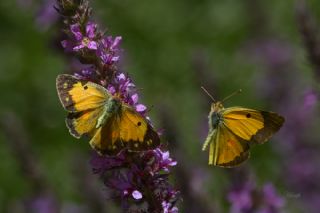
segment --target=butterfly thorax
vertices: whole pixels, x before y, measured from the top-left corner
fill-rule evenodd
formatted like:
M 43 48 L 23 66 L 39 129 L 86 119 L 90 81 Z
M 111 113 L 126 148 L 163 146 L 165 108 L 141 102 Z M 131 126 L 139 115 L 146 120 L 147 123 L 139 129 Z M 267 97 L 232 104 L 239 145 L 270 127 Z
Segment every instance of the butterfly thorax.
M 211 107 L 211 111 L 209 115 L 209 127 L 213 129 L 216 129 L 218 126 L 223 120 L 223 116 L 221 112 L 224 108 L 221 102 L 215 102 L 217 103 L 213 103 Z
M 121 100 L 115 97 L 110 97 L 105 103 L 103 107 L 102 113 L 101 114 L 97 121 L 96 128 L 98 128 L 104 125 L 108 119 L 112 117 L 116 114 L 121 110 Z

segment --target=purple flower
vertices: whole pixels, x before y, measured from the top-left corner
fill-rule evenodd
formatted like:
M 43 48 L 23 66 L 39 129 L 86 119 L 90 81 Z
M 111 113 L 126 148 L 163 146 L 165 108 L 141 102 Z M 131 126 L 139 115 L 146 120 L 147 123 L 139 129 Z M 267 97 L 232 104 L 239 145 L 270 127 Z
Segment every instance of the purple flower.
M 73 40 L 63 40 L 61 43 L 63 47 L 67 50 L 73 49 L 71 50 L 76 51 L 78 51 L 85 48 L 92 50 L 96 50 L 98 49 L 98 45 L 97 41 L 95 41 L 97 25 L 89 21 L 85 27 L 85 33 L 82 32 L 80 24 L 77 23 L 70 26 L 70 30 L 73 36 Z
M 263 197 L 267 207 L 268 205 L 270 209 L 271 208 L 275 208 L 275 209 L 283 207 L 285 202 L 284 203 L 284 199 L 278 195 L 275 188 L 274 188 L 273 184 L 269 183 L 268 183 L 264 185 L 262 191 Z
M 119 61 L 119 55 L 117 55 L 119 51 L 119 45 L 122 39 L 122 37 L 118 36 L 114 39 L 110 36 L 107 37 L 101 40 L 101 45 L 100 45 L 97 53 L 98 55 L 105 64 L 110 65 L 111 65 Z
M 164 152 L 160 149 L 158 148 L 149 152 L 153 152 L 153 156 L 156 158 L 158 158 L 154 161 L 158 163 L 156 165 L 157 170 L 156 171 L 162 170 L 168 172 L 170 167 L 174 166 L 178 163 L 171 158 L 170 159 L 169 152 L 167 151 Z
M 150 191 L 153 195 L 153 200 L 158 202 L 153 205 L 153 207 L 149 206 L 148 209 L 157 208 L 161 208 L 163 212 L 177 212 L 175 204 L 178 199 L 178 192 L 172 188 L 168 181 L 168 177 L 171 167 L 177 164 L 169 155 L 169 152 L 163 151 L 159 148 L 153 150 L 146 151 L 139 153 L 132 153 L 125 151 L 122 152 L 118 155 L 113 157 L 94 155 L 91 161 L 91 164 L 94 172 L 99 174 L 104 181 L 104 183 L 116 198 L 120 198 L 123 206 L 138 205 L 150 198 Z

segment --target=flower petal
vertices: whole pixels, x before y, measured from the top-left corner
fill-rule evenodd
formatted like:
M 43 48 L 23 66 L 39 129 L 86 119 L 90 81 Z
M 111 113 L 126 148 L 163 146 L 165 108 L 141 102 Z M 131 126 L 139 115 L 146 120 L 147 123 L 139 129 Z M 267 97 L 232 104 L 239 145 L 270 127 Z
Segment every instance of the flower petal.
M 139 200 L 143 197 L 141 193 L 142 192 L 137 191 L 139 190 L 134 190 L 132 193 L 132 197 L 137 200 Z
M 72 50 L 77 51 L 84 48 L 85 46 L 82 44 L 79 45 L 72 48 L 74 49 Z
M 93 50 L 97 50 L 98 46 L 96 42 L 94 41 L 90 41 L 87 45 L 88 48 Z
M 136 104 L 136 111 L 139 112 L 143 112 L 148 108 L 146 106 L 142 104 L 138 104 L 137 106 Z
M 125 74 L 121 73 L 117 76 L 118 81 L 120 82 L 124 82 L 126 79 L 126 78 Z
M 61 44 L 63 48 L 67 48 L 69 43 L 67 40 L 63 40 L 62 42 L 61 40 Z
M 110 85 L 110 87 L 109 85 L 107 89 L 112 95 L 116 93 L 116 91 L 115 87 Z
M 95 36 L 96 26 L 97 25 L 91 22 L 89 22 L 86 26 L 86 36 L 90 38 L 91 39 L 93 39 Z
M 118 46 L 120 43 L 122 39 L 122 37 L 121 36 L 117 36 L 117 38 L 116 36 L 113 42 L 110 47 L 111 50 L 114 50 L 118 48 Z
M 113 57 L 112 57 L 111 61 L 114 62 L 120 61 L 119 60 L 119 56 L 115 56 Z
M 83 38 L 83 36 L 80 29 L 80 25 L 78 24 L 74 24 L 70 26 L 71 32 L 72 32 L 74 36 L 77 41 L 81 41 Z
M 131 98 L 132 101 L 134 105 L 137 104 L 139 97 L 137 93 L 136 93 L 132 95 Z

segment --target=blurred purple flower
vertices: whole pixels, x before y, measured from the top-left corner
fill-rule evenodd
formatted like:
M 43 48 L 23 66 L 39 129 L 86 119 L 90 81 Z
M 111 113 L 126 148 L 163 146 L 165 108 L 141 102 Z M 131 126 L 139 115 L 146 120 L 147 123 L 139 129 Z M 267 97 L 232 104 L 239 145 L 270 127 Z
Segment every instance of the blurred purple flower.
M 265 202 L 269 209 L 270 208 L 279 209 L 283 207 L 285 203 L 284 199 L 277 194 L 276 190 L 273 185 L 272 183 L 268 183 L 264 185 L 263 188 L 262 192 L 263 196 Z
M 59 211 L 59 207 L 58 207 L 57 203 L 53 197 L 44 195 L 44 196 L 34 198 L 31 202 L 28 202 L 27 207 L 28 211 L 35 213 L 55 213 Z
M 250 213 L 254 212 L 263 213 L 277 213 L 281 212 L 284 205 L 284 199 L 277 194 L 274 186 L 270 183 L 265 184 L 262 189 L 263 190 L 258 190 L 253 182 L 249 181 L 245 183 L 229 192 L 228 199 L 232 206 L 231 205 L 230 213 Z
M 257 45 L 253 44 L 251 48 L 252 49 L 256 59 L 260 59 L 264 60 L 265 64 L 270 66 L 270 68 L 278 67 L 280 66 L 284 66 L 293 59 L 291 47 L 289 44 L 279 40 L 264 40 L 259 42 L 258 41 L 259 45 Z
M 57 21 L 59 16 L 54 8 L 54 6 L 56 1 L 54 0 L 44 0 L 42 4 L 40 6 L 38 10 L 38 12 L 36 16 L 36 22 L 40 30 L 46 30 L 53 24 Z
M 252 206 L 253 205 L 252 202 L 251 193 L 254 188 L 254 187 L 251 182 L 248 182 L 244 184 L 243 183 L 242 188 L 233 190 L 234 191 L 229 192 L 228 197 L 229 202 L 232 204 L 231 210 L 230 211 L 231 213 L 244 212 L 248 212 Z
M 256 45 L 260 52 L 255 55 L 262 59 L 267 68 L 261 81 L 258 82 L 259 91 L 261 96 L 268 100 L 274 110 L 280 112 L 286 119 L 284 126 L 277 136 L 279 143 L 277 143 L 275 148 L 283 158 L 281 162 L 283 168 L 282 172 L 283 177 L 288 177 L 285 182 L 285 187 L 290 189 L 289 196 L 300 196 L 303 204 L 302 209 L 307 212 L 311 212 L 320 208 L 318 202 L 312 202 L 319 196 L 315 196 L 316 192 L 320 190 L 320 184 L 315 180 L 320 179 L 320 168 L 317 162 L 320 160 L 318 156 L 319 148 L 317 144 L 318 140 L 316 134 L 310 134 L 310 130 L 312 129 L 318 115 L 317 107 L 318 97 L 316 90 L 305 86 L 304 78 L 295 65 L 293 52 L 290 44 L 275 42 L 265 42 L 265 44 L 272 44 L 272 55 L 269 48 L 263 48 L 264 44 L 258 43 Z M 281 57 L 272 58 L 274 55 L 280 55 Z M 261 91 L 261 84 L 264 88 Z M 293 208 L 300 208 L 298 205 Z
M 304 103 L 304 109 L 308 111 L 312 111 L 315 106 L 316 106 L 318 99 L 317 93 L 315 91 L 311 90 L 310 90 L 306 92 L 304 96 L 303 105 Z

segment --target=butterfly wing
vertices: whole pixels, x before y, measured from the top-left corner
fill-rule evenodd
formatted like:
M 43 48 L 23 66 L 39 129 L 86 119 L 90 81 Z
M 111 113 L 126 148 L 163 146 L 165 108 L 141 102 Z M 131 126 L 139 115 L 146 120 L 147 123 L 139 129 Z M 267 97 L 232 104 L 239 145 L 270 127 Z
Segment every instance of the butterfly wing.
M 239 137 L 247 141 L 250 141 L 254 143 L 261 144 L 265 142 L 276 132 L 280 129 L 284 122 L 284 118 L 281 116 L 273 112 L 260 111 L 246 108 L 238 107 L 230 107 L 232 108 L 227 108 L 222 111 L 224 125 L 232 132 Z
M 77 112 L 95 109 L 104 105 L 107 100 L 111 96 L 105 88 L 93 82 L 80 80 L 75 77 L 71 75 L 66 74 L 62 74 L 57 77 L 56 81 L 56 85 L 59 97 L 60 100 L 64 108 L 68 111 L 73 112 Z
M 114 115 L 114 117 L 108 120 L 106 124 L 100 129 L 97 132 L 90 142 L 91 146 L 95 149 L 104 154 L 114 155 L 124 148 L 128 148 L 128 150 L 133 151 L 137 151 L 146 150 L 154 148 L 160 144 L 160 139 L 158 135 L 153 128 L 144 117 L 137 112 L 131 107 L 123 103 L 119 114 Z
M 59 98 L 63 106 L 69 113 L 66 119 L 66 123 L 68 128 L 70 132 L 73 136 L 78 138 L 85 134 L 92 134 L 96 131 L 95 127 L 98 119 L 101 115 L 103 110 L 104 105 L 110 96 L 106 89 L 99 85 L 92 82 L 80 80 L 71 75 L 63 74 L 57 77 L 56 81 L 56 85 L 58 93 Z
M 89 143 L 90 143 L 91 147 L 97 151 L 98 153 L 103 154 L 114 155 L 121 151 L 120 150 L 124 148 L 124 145 L 120 139 L 120 133 L 119 129 L 120 121 L 119 122 L 120 117 L 115 115 L 106 121 L 105 125 L 98 128 L 93 134 L 91 139 Z
M 210 131 L 207 138 L 205 143 L 209 144 L 209 165 L 213 165 L 223 167 L 234 167 L 239 165 L 245 161 L 249 158 L 249 146 L 246 141 L 232 133 L 222 122 L 217 128 Z
M 66 119 L 66 124 L 69 130 L 70 134 L 77 138 L 79 138 L 83 135 L 92 135 L 97 130 L 96 128 L 97 120 L 102 114 L 102 109 L 103 108 L 99 107 L 98 108 L 90 110 L 74 113 L 76 112 L 70 112 L 68 115 Z

